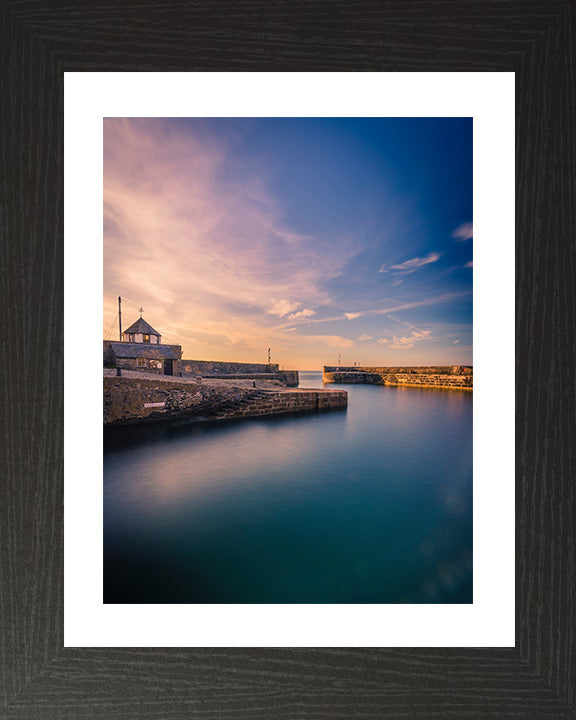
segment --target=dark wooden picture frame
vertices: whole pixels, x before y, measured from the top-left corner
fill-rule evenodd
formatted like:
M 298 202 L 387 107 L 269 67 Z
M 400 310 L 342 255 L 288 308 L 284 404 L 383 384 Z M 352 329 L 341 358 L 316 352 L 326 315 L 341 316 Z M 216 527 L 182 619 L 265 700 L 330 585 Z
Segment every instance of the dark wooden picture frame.
M 3 343 L 0 532 L 0 718 L 103 718 L 179 720 L 183 718 L 436 718 L 576 718 L 574 479 L 576 404 L 574 322 L 576 115 L 576 10 L 574 0 L 432 0 L 427 3 L 387 0 L 376 3 L 281 2 L 195 3 L 185 0 L 94 4 L 87 1 L 7 0 L 1 7 L 2 94 L 0 108 L 2 139 L 0 166 Z M 63 79 L 65 71 L 144 71 L 514 71 L 516 75 L 517 147 L 516 333 L 517 477 L 516 648 L 310 649 L 63 648 Z M 512 383 L 508 369 L 494 368 L 494 382 Z

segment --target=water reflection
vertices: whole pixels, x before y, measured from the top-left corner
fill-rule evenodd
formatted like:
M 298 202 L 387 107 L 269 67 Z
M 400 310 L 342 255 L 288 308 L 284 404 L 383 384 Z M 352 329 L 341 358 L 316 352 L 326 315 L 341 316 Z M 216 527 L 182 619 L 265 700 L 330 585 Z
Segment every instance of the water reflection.
M 349 411 L 287 418 L 258 419 L 219 426 L 180 425 L 119 429 L 106 435 L 104 464 L 105 496 L 105 602 L 232 602 L 365 603 L 472 602 L 472 393 L 349 385 Z M 321 374 L 302 375 L 302 387 L 322 387 Z

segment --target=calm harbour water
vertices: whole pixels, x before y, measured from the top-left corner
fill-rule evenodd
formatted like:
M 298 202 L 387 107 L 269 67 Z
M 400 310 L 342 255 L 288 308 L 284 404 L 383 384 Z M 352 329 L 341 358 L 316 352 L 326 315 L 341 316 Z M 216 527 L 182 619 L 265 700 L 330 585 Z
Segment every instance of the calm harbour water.
M 115 429 L 105 434 L 104 461 L 104 602 L 113 603 L 472 603 L 472 393 L 356 385 L 328 386 L 349 391 L 349 409 L 320 414 L 248 420 L 219 425 L 162 425 Z M 300 373 L 300 387 L 322 387 L 322 373 Z

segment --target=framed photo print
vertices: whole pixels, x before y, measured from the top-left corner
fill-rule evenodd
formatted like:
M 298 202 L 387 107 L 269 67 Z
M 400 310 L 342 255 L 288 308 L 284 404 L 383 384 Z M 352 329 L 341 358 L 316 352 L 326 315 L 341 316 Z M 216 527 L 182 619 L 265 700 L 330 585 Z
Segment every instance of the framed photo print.
M 397 2 L 338 6 L 157 4 L 52 4 L 8 3 L 2 10 L 2 87 L 3 307 L 5 348 L 0 623 L 2 717 L 11 718 L 387 718 L 576 718 L 573 615 L 573 374 L 574 8 L 565 2 L 435 3 L 426 9 Z

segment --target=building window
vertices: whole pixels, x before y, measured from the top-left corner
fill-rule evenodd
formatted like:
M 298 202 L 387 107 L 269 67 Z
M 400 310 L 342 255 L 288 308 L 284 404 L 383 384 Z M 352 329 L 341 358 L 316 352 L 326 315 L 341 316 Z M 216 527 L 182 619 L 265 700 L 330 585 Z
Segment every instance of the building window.
M 146 359 L 144 358 L 137 358 L 137 367 L 146 367 Z
M 129 334 L 128 336 L 129 342 L 134 342 L 135 338 L 135 335 L 133 334 Z
M 150 335 L 148 334 L 144 334 L 143 337 L 143 343 L 150 343 Z

